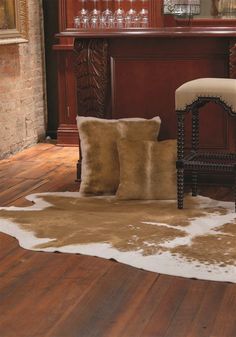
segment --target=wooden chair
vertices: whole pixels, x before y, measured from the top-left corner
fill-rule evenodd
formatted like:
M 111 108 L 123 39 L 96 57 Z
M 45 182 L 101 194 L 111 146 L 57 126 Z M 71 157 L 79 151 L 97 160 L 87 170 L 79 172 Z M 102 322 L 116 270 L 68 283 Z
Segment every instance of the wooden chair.
M 178 137 L 177 160 L 176 164 L 177 170 L 177 200 L 179 209 L 183 209 L 184 193 L 184 174 L 185 170 L 190 171 L 192 176 L 192 195 L 197 196 L 198 172 L 223 172 L 233 175 L 234 179 L 235 211 L 236 209 L 236 153 L 204 152 L 199 151 L 199 108 L 210 102 L 213 102 L 222 106 L 229 115 L 236 117 L 236 79 L 205 78 L 201 78 L 192 81 L 186 82 L 176 90 L 175 102 L 176 106 L 177 120 Z M 189 153 L 185 156 L 185 115 L 190 112 L 192 115 L 192 140 L 191 149 Z

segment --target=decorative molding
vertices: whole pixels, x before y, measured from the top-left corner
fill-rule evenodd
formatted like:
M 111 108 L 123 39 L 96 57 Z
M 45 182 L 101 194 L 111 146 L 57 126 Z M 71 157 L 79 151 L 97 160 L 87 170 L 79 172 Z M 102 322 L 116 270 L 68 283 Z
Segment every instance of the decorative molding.
M 5 39 L 0 39 L 0 45 L 4 45 L 17 44 L 24 43 L 28 42 L 28 40 L 21 38 L 3 38 Z
M 19 27 L 19 31 L 22 38 L 27 39 L 28 35 L 28 7 L 27 0 L 18 0 L 18 7 L 17 9 L 18 13 Z
M 110 71 L 108 49 L 108 41 L 105 39 L 75 39 L 74 48 L 75 54 L 76 52 L 75 70 L 77 81 L 77 92 L 78 114 L 84 116 L 93 116 L 101 118 L 105 118 L 109 117 L 107 111 L 107 102 L 110 92 Z
M 62 31 L 66 30 L 67 26 L 67 18 L 66 13 L 68 2 L 65 1 L 67 0 L 63 0 L 59 1 L 59 29 L 61 33 Z
M 232 41 L 230 48 L 229 67 L 230 75 L 230 78 L 236 79 L 236 41 L 234 41 L 236 40 Z
M 28 9 L 27 0 L 15 0 L 10 10 L 6 7 L 3 7 L 4 17 L 4 18 L 8 18 L 8 17 L 14 22 L 14 26 L 12 25 L 8 25 L 7 20 L 5 25 L 4 28 L 0 28 L 0 44 L 7 44 L 20 43 L 27 42 L 28 34 Z

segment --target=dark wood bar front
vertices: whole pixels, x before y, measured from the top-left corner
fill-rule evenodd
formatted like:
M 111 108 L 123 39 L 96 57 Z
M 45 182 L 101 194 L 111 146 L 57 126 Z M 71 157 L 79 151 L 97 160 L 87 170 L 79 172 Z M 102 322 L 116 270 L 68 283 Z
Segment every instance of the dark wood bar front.
M 106 118 L 139 117 L 150 118 L 156 115 L 161 116 L 162 124 L 160 139 L 176 138 L 176 120 L 174 102 L 176 88 L 187 81 L 201 77 L 235 77 L 235 48 L 236 30 L 232 28 L 209 28 L 185 27 L 179 28 L 167 27 L 158 29 L 111 31 L 69 31 L 59 34 L 60 44 L 53 47 L 58 51 L 59 69 L 59 104 L 60 110 L 59 115 L 58 144 L 69 144 L 74 145 L 78 143 L 77 131 L 75 121 L 76 115 L 91 116 Z M 208 149 L 235 151 L 235 123 L 218 107 L 209 106 L 201 112 L 201 146 Z

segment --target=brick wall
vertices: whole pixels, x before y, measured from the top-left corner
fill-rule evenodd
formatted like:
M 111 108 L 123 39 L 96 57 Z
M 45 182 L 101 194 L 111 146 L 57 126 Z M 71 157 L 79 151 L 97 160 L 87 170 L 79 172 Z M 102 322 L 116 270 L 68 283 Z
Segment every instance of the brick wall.
M 0 45 L 0 158 L 3 158 L 24 148 L 29 147 L 45 137 L 45 118 L 46 114 L 45 87 L 44 83 L 45 79 L 44 70 L 44 66 L 42 28 L 42 6 L 40 0 L 28 0 L 29 26 L 29 43 L 6 45 Z

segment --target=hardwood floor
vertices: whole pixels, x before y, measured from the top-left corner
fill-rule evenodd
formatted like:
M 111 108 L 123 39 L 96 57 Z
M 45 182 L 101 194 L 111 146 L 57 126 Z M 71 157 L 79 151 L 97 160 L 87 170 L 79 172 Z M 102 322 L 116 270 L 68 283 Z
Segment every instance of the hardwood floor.
M 114 262 L 92 257 L 68 254 L 35 252 L 25 250 L 19 247 L 18 242 L 13 238 L 0 233 L 0 337 L 236 337 L 236 284 L 212 282 L 174 277 L 147 272 Z M 29 204 L 23 197 L 34 192 L 78 190 L 78 184 L 74 181 L 76 174 L 77 148 L 63 148 L 48 144 L 39 144 L 0 163 L 0 205 L 16 205 L 21 206 Z M 221 195 L 227 196 L 221 189 Z

